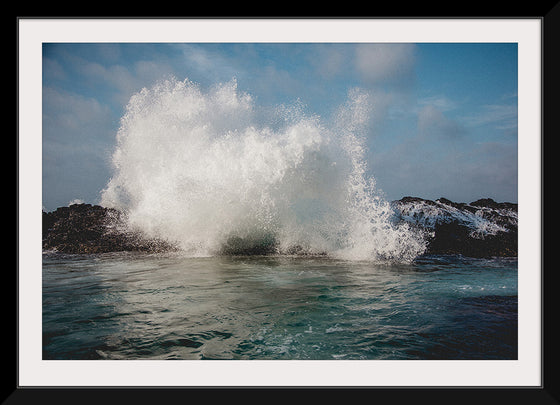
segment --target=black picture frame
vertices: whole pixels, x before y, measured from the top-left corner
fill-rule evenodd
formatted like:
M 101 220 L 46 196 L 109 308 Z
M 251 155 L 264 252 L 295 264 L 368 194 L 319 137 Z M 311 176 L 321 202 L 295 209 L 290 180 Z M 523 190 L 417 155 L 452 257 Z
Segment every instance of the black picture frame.
M 544 2 L 534 6 L 541 10 L 518 10 L 519 6 L 512 5 L 513 9 L 478 16 L 469 14 L 464 17 L 533 17 L 541 18 L 543 23 L 542 34 L 542 107 L 543 126 L 541 135 L 542 145 L 542 247 L 542 269 L 534 269 L 542 273 L 542 369 L 543 383 L 541 387 L 493 387 L 489 388 L 475 387 L 461 387 L 455 388 L 427 387 L 423 388 L 409 387 L 388 388 L 366 387 L 237 387 L 191 387 L 187 388 L 133 387 L 65 388 L 19 387 L 17 374 L 18 366 L 18 328 L 17 287 L 15 296 L 4 294 L 4 307 L 13 309 L 6 314 L 15 314 L 15 335 L 6 326 L 5 333 L 7 340 L 5 346 L 7 362 L 3 362 L 5 370 L 0 400 L 6 405 L 48 403 L 96 403 L 168 403 L 172 401 L 202 400 L 206 402 L 221 398 L 231 401 L 246 400 L 247 390 L 252 394 L 261 394 L 266 398 L 282 401 L 282 396 L 295 395 L 305 400 L 304 394 L 325 394 L 330 400 L 347 399 L 349 394 L 357 394 L 367 401 L 396 404 L 418 403 L 422 402 L 448 404 L 464 403 L 473 404 L 515 403 L 524 404 L 560 404 L 560 392 L 557 369 L 559 359 L 554 330 L 557 319 L 555 310 L 557 281 L 556 268 L 546 266 L 545 252 L 552 242 L 546 234 L 555 224 L 543 221 L 550 195 L 545 196 L 544 190 L 545 182 L 555 175 L 546 176 L 546 163 L 551 161 L 554 150 L 551 145 L 546 145 L 546 134 L 549 138 L 558 133 L 555 117 L 560 66 L 557 56 L 560 20 L 560 4 L 553 2 Z M 427 17 L 447 18 L 425 8 L 420 12 Z M 15 277 L 11 286 L 17 286 L 17 271 L 11 273 Z M 6 325 L 11 325 L 14 319 L 7 315 Z M 20 247 L 16 245 L 16 266 Z M 24 15 L 19 15 L 15 18 L 17 35 L 17 21 Z M 10 350 L 15 340 L 15 352 Z M 191 397 L 199 393 L 203 397 Z M 400 16 L 396 13 L 386 17 Z

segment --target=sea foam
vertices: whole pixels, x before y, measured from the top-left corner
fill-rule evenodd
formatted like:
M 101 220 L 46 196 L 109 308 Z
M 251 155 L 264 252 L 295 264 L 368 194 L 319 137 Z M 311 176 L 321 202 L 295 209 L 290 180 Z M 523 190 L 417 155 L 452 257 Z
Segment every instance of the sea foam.
M 131 97 L 121 122 L 112 159 L 114 174 L 102 193 L 101 205 L 119 209 L 126 213 L 129 226 L 145 233 L 150 237 L 164 238 L 178 244 L 186 254 L 200 256 L 245 252 L 292 254 L 323 254 L 344 259 L 410 261 L 423 252 L 426 246 L 422 236 L 412 231 L 407 224 L 397 224 L 392 220 L 393 210 L 376 189 L 373 177 L 366 177 L 365 137 L 370 111 L 367 94 L 355 89 L 349 92 L 347 102 L 328 120 L 305 112 L 305 107 L 298 103 L 267 108 L 257 105 L 252 96 L 240 91 L 235 80 L 204 90 L 193 82 L 171 78 L 144 89 Z

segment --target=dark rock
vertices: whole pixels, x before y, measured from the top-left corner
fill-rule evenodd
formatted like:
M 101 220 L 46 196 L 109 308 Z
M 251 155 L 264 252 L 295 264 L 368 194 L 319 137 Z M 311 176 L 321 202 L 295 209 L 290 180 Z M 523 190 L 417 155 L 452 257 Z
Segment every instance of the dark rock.
M 175 250 L 173 244 L 163 240 L 148 238 L 139 232 L 130 230 L 126 225 L 125 215 L 117 210 L 89 204 L 75 204 L 68 207 L 61 207 L 51 213 L 43 212 L 42 218 L 43 240 L 43 250 L 50 250 L 63 253 L 76 254 L 105 253 L 109 252 L 130 251 L 159 252 Z
M 453 202 L 445 198 L 440 198 L 434 201 L 413 197 L 405 197 L 392 203 L 398 221 L 403 221 L 421 230 L 427 235 L 427 254 L 459 254 L 471 257 L 516 257 L 518 250 L 517 215 L 517 204 L 511 203 L 498 203 L 491 199 L 481 199 L 468 204 Z
M 271 235 L 264 235 L 259 237 L 247 237 L 243 238 L 238 236 L 232 236 L 227 239 L 225 244 L 221 248 L 220 254 L 233 256 L 258 255 L 266 255 L 279 252 L 275 238 Z
M 494 235 L 488 235 L 483 238 L 472 237 L 471 229 L 456 222 L 445 223 L 437 224 L 436 223 L 433 236 L 429 241 L 427 254 L 459 254 L 470 257 L 513 257 L 517 256 L 517 232 L 499 232 Z
M 438 199 L 436 199 L 436 202 L 447 205 L 457 208 L 460 208 L 465 205 L 462 203 L 456 203 L 451 201 L 445 198 L 441 197 Z
M 511 203 L 506 202 L 500 203 L 495 202 L 493 199 L 488 198 L 486 199 L 480 199 L 476 201 L 470 203 L 471 206 L 480 207 L 485 207 L 500 210 L 512 210 L 516 212 L 517 212 L 517 204 Z
M 427 254 L 459 254 L 471 257 L 516 257 L 518 249 L 517 218 L 517 204 L 509 203 L 498 203 L 491 199 L 482 199 L 469 203 L 456 203 L 444 198 L 440 198 L 434 201 L 415 197 L 405 197 L 400 200 L 392 202 L 396 222 L 403 221 L 427 235 Z M 132 230 L 127 226 L 126 216 L 122 211 L 89 204 L 75 204 L 68 207 L 61 207 L 51 212 L 43 212 L 42 219 L 43 241 L 43 250 L 50 250 L 63 253 L 82 254 L 128 251 L 159 252 L 178 250 L 174 244 L 165 240 L 149 238 L 140 232 Z M 276 240 L 269 234 L 257 239 L 234 237 L 229 238 L 223 249 L 223 254 L 269 254 L 277 252 Z
M 431 201 L 432 200 L 427 200 L 417 197 L 406 196 L 401 199 L 402 200 L 395 201 L 395 203 L 405 204 L 408 203 L 423 203 L 435 205 L 435 202 Z

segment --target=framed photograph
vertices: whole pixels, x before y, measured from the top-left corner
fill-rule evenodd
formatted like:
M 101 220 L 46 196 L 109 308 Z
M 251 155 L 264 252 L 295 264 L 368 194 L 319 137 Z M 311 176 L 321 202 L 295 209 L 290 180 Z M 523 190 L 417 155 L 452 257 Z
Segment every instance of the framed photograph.
M 453 395 L 454 390 L 501 392 L 515 388 L 517 395 L 546 395 L 543 350 L 543 164 L 544 54 L 554 46 L 545 16 L 514 18 L 18 18 L 18 317 L 17 393 L 25 395 L 40 388 L 127 388 L 379 388 L 412 392 L 435 388 Z

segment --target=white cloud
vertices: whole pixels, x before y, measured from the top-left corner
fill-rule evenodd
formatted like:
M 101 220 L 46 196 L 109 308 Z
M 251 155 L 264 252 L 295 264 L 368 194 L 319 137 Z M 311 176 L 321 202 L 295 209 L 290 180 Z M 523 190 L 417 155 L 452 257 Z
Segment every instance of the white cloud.
M 464 128 L 455 121 L 446 117 L 441 110 L 431 105 L 425 105 L 420 111 L 418 115 L 418 130 L 420 135 L 425 137 L 428 136 L 442 136 L 445 138 L 455 138 L 462 135 L 465 131 Z
M 48 58 L 44 58 L 42 67 L 43 75 L 46 80 L 61 80 L 66 78 L 66 73 L 60 63 L 56 60 Z
M 80 74 L 96 87 L 104 87 L 112 94 L 113 100 L 120 105 L 126 105 L 132 95 L 143 88 L 152 84 L 156 81 L 173 74 L 173 69 L 166 62 L 157 62 L 140 60 L 129 66 L 117 64 L 106 66 L 93 62 L 84 62 L 80 68 Z
M 482 110 L 479 114 L 468 117 L 467 122 L 474 126 L 490 125 L 497 129 L 517 132 L 518 118 L 518 111 L 517 104 L 495 104 L 491 105 L 486 105 L 482 107 Z
M 393 83 L 397 81 L 407 82 L 413 77 L 415 61 L 415 44 L 384 44 L 362 44 L 357 46 L 355 57 L 355 66 L 362 79 L 371 84 L 376 84 L 385 82 L 389 82 Z
M 332 79 L 341 74 L 345 73 L 348 69 L 348 62 L 352 60 L 351 48 L 344 46 L 339 46 L 336 44 L 317 44 L 307 56 L 307 59 L 311 65 L 315 68 L 320 77 L 327 79 Z
M 418 104 L 423 107 L 430 106 L 434 107 L 443 112 L 449 111 L 453 110 L 457 108 L 457 104 L 453 101 L 448 98 L 444 95 L 433 95 L 435 96 L 430 96 L 422 98 L 418 100 Z
M 64 205 L 77 195 L 81 196 L 86 200 L 91 202 L 96 198 L 97 190 L 103 186 L 109 173 L 108 167 L 109 148 L 114 138 L 114 130 L 111 126 L 114 118 L 109 107 L 92 98 L 44 87 L 42 92 L 43 98 L 42 142 L 43 154 L 43 189 L 49 191 L 44 197 L 43 203 L 49 210 Z
M 178 47 L 182 53 L 183 58 L 182 62 L 187 70 L 188 75 L 194 74 L 196 76 L 195 81 L 199 81 L 202 77 L 212 83 L 219 81 L 228 81 L 237 76 L 239 72 L 238 62 L 234 58 L 226 56 L 220 53 L 191 44 L 180 44 Z M 192 80 L 194 78 L 188 77 Z
M 43 87 L 43 135 L 47 141 L 52 139 L 69 137 L 85 139 L 92 138 L 89 131 L 97 129 L 94 134 L 99 134 L 99 132 L 110 127 L 112 119 L 110 108 L 106 105 L 102 104 L 96 99 L 57 90 L 47 87 Z
M 459 202 L 470 202 L 480 198 L 492 198 L 497 201 L 517 202 L 517 144 L 481 143 L 472 148 L 456 147 L 440 148 L 435 142 L 424 142 L 418 138 L 413 138 L 407 142 L 396 145 L 392 151 L 376 155 L 372 160 L 374 173 L 379 187 L 385 191 L 390 199 L 400 199 L 405 195 L 409 195 L 432 199 L 443 197 Z

